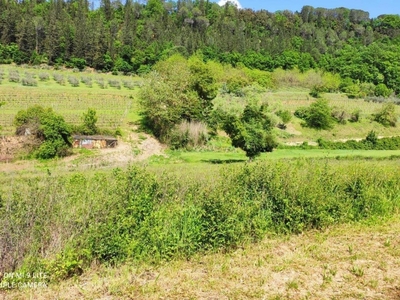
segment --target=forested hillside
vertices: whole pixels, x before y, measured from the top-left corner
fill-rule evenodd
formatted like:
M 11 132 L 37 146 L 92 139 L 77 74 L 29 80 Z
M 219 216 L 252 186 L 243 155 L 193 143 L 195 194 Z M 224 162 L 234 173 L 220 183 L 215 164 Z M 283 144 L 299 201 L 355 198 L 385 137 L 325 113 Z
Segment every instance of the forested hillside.
M 273 13 L 266 10 L 239 9 L 229 4 L 222 7 L 207 0 L 164 1 L 160 0 L 150 0 L 145 4 L 130 0 L 122 1 L 102 0 L 99 8 L 95 8 L 86 0 L 64 1 L 60 0 L 46 1 L 41 0 L 20 2 L 0 0 L 0 63 L 35 64 L 45 63 L 83 69 L 86 65 L 99 70 L 144 73 L 155 63 L 177 52 L 186 56 L 201 51 L 205 60 L 214 60 L 235 65 L 242 63 L 247 67 L 270 71 L 277 68 L 289 69 L 297 67 L 301 71 L 316 68 L 338 73 L 344 78 L 348 77 L 361 82 L 383 83 L 396 92 L 400 92 L 400 15 L 383 15 L 371 20 L 368 12 L 346 8 L 328 9 L 305 6 L 300 12 L 282 11 Z

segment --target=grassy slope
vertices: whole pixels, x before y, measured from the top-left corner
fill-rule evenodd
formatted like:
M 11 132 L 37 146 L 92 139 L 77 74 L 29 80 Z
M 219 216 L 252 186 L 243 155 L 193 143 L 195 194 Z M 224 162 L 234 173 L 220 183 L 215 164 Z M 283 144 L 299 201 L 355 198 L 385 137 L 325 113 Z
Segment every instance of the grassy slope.
M 3 71 L 3 79 L 0 85 L 0 101 L 5 101 L 6 105 L 2 108 L 0 116 L 0 123 L 3 127 L 3 134 L 13 134 L 12 120 L 17 111 L 38 103 L 45 106 L 53 107 L 56 111 L 65 116 L 68 122 L 79 122 L 79 117 L 89 106 L 98 109 L 99 121 L 123 127 L 129 122 L 136 122 L 140 120 L 138 104 L 136 100 L 137 89 L 130 90 L 122 86 L 123 81 L 129 81 L 137 83 L 142 80 L 138 77 L 116 76 L 108 74 L 101 74 L 90 72 L 74 72 L 70 70 L 53 70 L 25 68 L 6 65 L 0 66 Z M 389 136 L 398 135 L 398 128 L 386 128 L 376 122 L 372 122 L 367 118 L 383 106 L 379 103 L 368 103 L 361 99 L 348 99 L 344 94 L 325 94 L 324 97 L 328 99 L 332 107 L 345 110 L 349 114 L 358 109 L 361 109 L 361 122 L 338 125 L 331 131 L 319 131 L 302 127 L 301 120 L 294 118 L 289 126 L 291 130 L 279 132 L 281 142 L 314 141 L 321 137 L 330 140 L 357 138 L 364 138 L 370 130 L 375 130 L 380 136 Z M 311 105 L 313 98 L 308 95 L 308 89 L 300 88 L 282 88 L 281 90 L 255 94 L 250 93 L 247 97 L 235 97 L 231 95 L 219 95 L 214 101 L 216 107 L 220 107 L 228 111 L 240 111 L 250 99 L 256 99 L 268 103 L 271 110 L 288 109 L 293 113 L 298 107 Z M 26 72 L 37 75 L 38 87 L 26 87 L 19 83 L 12 83 L 8 82 L 9 70 L 18 70 L 21 80 Z M 72 87 L 68 82 L 69 75 L 78 79 L 82 77 L 92 78 L 93 87 L 89 88 L 81 81 L 79 87 Z M 117 89 L 109 86 L 102 90 L 96 82 L 100 77 L 107 83 L 110 80 L 117 80 L 121 82 L 122 89 Z M 53 74 L 63 75 L 65 79 L 65 85 L 58 84 L 53 78 Z M 39 73 L 47 73 L 51 76 L 48 81 L 40 81 L 38 77 Z M 130 110 L 121 123 L 123 113 L 130 105 Z M 400 106 L 397 111 L 400 113 Z
M 68 280 L 45 289 L 13 291 L 8 294 L 3 292 L 3 299 L 228 299 L 399 299 L 400 293 L 400 216 L 396 215 L 392 219 L 371 221 L 370 224 L 350 224 L 329 228 L 322 232 L 315 231 L 296 236 L 286 236 L 270 237 L 257 244 L 246 244 L 231 253 L 219 253 L 196 256 L 189 261 L 175 261 L 159 266 L 128 264 L 115 268 L 100 266 L 94 266 L 81 277 Z
M 231 253 L 200 255 L 189 261 L 177 261 L 160 266 L 138 265 L 128 264 L 115 269 L 95 265 L 81 277 L 41 290 L 16 291 L 5 295 L 4 299 L 117 299 L 138 298 L 142 299 L 177 298 L 242 299 L 246 298 L 289 299 L 320 299 L 398 299 L 400 295 L 400 243 L 399 236 L 400 224 L 398 217 L 379 224 L 365 225 L 346 225 L 329 229 L 323 232 L 313 232 L 291 237 L 271 237 L 258 244 L 248 245 Z M 161 172 L 173 173 L 179 176 L 203 176 L 211 178 L 219 169 L 219 163 L 244 162 L 246 158 L 242 151 L 224 152 L 176 152 L 168 152 L 169 158 L 153 157 L 149 162 L 149 168 Z M 374 129 L 381 135 L 398 135 L 398 129 L 386 129 L 375 123 L 371 123 L 364 118 L 361 124 L 338 125 L 332 132 L 309 130 L 301 127 L 299 120 L 293 119 L 292 126 L 303 134 L 299 136 L 294 135 L 283 140 L 290 141 L 315 140 L 319 137 L 330 139 L 364 137 L 368 131 Z M 94 84 L 94 88 L 61 86 L 55 83 L 34 88 L 8 83 L 3 79 L 2 90 L 11 93 L 25 91 L 25 95 L 34 93 L 50 93 L 57 101 L 57 95 L 64 94 L 78 96 L 82 93 L 93 94 L 101 100 L 104 95 L 129 95 L 132 91 L 112 89 L 102 90 Z M 400 151 L 344 151 L 308 150 L 277 150 L 272 153 L 264 154 L 259 159 L 290 159 L 300 157 L 331 158 L 352 156 L 375 157 L 400 156 Z M 270 102 L 272 107 L 286 107 L 292 111 L 307 102 L 307 91 L 272 92 L 262 96 Z M 37 162 L 33 169 L 16 172 L 15 176 L 46 176 L 48 166 L 54 173 L 63 171 L 64 163 L 55 161 L 50 163 Z M 381 104 L 369 104 L 360 100 L 348 100 L 339 95 L 326 95 L 337 104 L 349 104 L 362 107 L 365 113 L 372 113 Z M 125 121 L 137 121 L 139 117 L 136 109 L 131 109 Z M 7 182 L 8 174 L 2 173 L 0 182 Z M 233 99 L 237 105 L 242 105 L 243 99 Z M 76 169 L 75 171 L 93 172 L 93 170 Z M 400 163 L 398 159 L 387 163 Z
M 14 116 L 19 110 L 24 109 L 32 105 L 37 104 L 47 107 L 51 107 L 58 113 L 64 116 L 67 121 L 73 123 L 80 122 L 80 116 L 89 108 L 96 108 L 99 118 L 99 125 L 107 125 L 113 128 L 124 125 L 120 118 L 136 121 L 139 119 L 138 112 L 138 106 L 135 98 L 137 89 L 129 89 L 123 86 L 124 81 L 130 82 L 133 86 L 138 85 L 141 80 L 139 77 L 118 76 L 88 72 L 72 72 L 72 70 L 48 70 L 30 69 L 5 65 L 0 67 L 3 72 L 3 79 L 0 84 L 0 102 L 5 102 L 0 115 L 0 123 L 3 127 L 2 134 L 11 135 L 14 130 L 12 123 Z M 25 72 L 35 74 L 38 85 L 36 87 L 24 86 L 20 83 L 8 82 L 9 70 L 18 70 L 20 75 L 20 79 L 25 77 Z M 72 87 L 68 81 L 69 76 L 77 78 L 80 82 L 78 87 Z M 56 82 L 53 77 L 54 74 L 63 75 L 65 83 L 61 85 Z M 46 81 L 40 81 L 38 77 L 39 73 L 47 73 L 51 77 Z M 120 89 L 110 86 L 108 82 L 110 80 L 119 81 L 121 85 Z M 89 87 L 82 82 L 83 77 L 92 79 L 92 87 Z M 102 79 L 106 84 L 106 88 L 102 89 L 96 81 Z M 126 116 L 125 111 L 130 108 Z
M 369 119 L 372 114 L 378 112 L 382 107 L 382 103 L 377 103 L 367 102 L 361 99 L 349 99 L 343 94 L 323 94 L 329 100 L 331 107 L 340 110 L 344 110 L 349 115 L 353 112 L 359 109 L 361 112 L 361 120 L 358 124 L 349 122 L 345 125 L 336 125 L 334 129 L 327 131 L 319 131 L 314 129 L 306 128 L 301 126 L 302 121 L 294 116 L 289 126 L 291 129 L 278 133 L 282 142 L 316 141 L 319 137 L 329 140 L 335 140 L 357 138 L 364 138 L 372 129 L 382 136 L 392 136 L 400 134 L 398 128 L 387 128 Z M 308 106 L 315 100 L 308 95 L 308 90 L 304 89 L 286 89 L 260 94 L 252 97 L 260 101 L 268 103 L 270 110 L 275 111 L 282 109 L 286 109 L 294 113 L 299 107 Z M 214 100 L 215 106 L 227 111 L 237 112 L 242 110 L 247 102 L 246 98 L 236 97 L 229 95 L 220 95 Z M 400 115 L 400 107 L 397 107 L 397 111 Z

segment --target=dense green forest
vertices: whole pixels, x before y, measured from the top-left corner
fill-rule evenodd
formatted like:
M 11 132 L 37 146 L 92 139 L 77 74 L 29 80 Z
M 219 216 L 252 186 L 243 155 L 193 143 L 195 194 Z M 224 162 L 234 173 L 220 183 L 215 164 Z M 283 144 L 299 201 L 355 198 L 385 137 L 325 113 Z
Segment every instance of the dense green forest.
M 271 71 L 277 68 L 289 69 L 297 68 L 301 71 L 316 68 L 340 74 L 342 78 L 348 78 L 361 82 L 370 82 L 376 85 L 383 83 L 396 93 L 400 93 L 400 15 L 383 15 L 373 19 L 364 11 L 344 8 L 328 9 L 304 6 L 300 12 L 280 11 L 274 13 L 264 10 L 238 9 L 230 3 L 222 7 L 207 0 L 180 0 L 176 1 L 149 0 L 145 3 L 129 0 L 123 1 L 102 0 L 99 7 L 95 8 L 87 0 L 15 1 L 0 0 L 0 63 L 35 64 L 44 63 L 82 69 L 88 66 L 98 70 L 131 73 L 146 73 L 156 62 L 176 53 L 188 56 L 201 51 L 205 60 L 213 60 L 236 66 L 242 64 L 249 68 Z

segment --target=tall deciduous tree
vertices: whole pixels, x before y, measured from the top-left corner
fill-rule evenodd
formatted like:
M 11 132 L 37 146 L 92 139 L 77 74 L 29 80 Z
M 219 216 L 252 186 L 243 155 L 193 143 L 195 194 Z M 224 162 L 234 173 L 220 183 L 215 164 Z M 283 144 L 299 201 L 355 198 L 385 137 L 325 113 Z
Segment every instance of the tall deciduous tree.
M 277 147 L 277 142 L 272 132 L 273 124 L 272 120 L 265 112 L 265 107 L 259 107 L 255 105 L 247 105 L 244 110 L 241 116 L 237 117 L 233 115 L 228 116 L 225 121 L 224 129 L 231 139 L 232 146 L 240 148 L 246 152 L 246 156 L 251 160 L 263 152 L 272 152 L 275 147 Z

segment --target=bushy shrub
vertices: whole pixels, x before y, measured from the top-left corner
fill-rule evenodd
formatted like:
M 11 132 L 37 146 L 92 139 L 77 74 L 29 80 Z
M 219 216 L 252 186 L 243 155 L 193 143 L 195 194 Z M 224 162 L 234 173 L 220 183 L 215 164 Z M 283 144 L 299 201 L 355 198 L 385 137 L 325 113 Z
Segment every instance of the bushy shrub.
M 346 93 L 346 91 L 348 87 L 353 85 L 354 83 L 352 79 L 348 77 L 345 77 L 344 79 L 343 77 L 339 85 L 339 90 L 342 92 Z
M 16 70 L 10 70 L 9 73 L 9 82 L 13 82 L 17 83 L 20 82 L 20 76 L 18 71 Z
M 292 115 L 290 111 L 288 110 L 280 110 L 276 112 L 276 115 L 280 117 L 283 123 L 286 124 L 290 122 L 292 118 Z
M 65 79 L 63 75 L 59 73 L 55 73 L 53 74 L 53 78 L 58 84 L 62 85 L 65 85 Z
M 59 157 L 67 155 L 71 146 L 70 135 L 71 137 L 71 130 L 69 126 L 62 117 L 53 112 L 52 108 L 45 108 L 36 105 L 31 107 L 26 110 L 22 110 L 17 113 L 14 120 L 14 123 L 17 128 L 17 133 L 22 132 L 19 128 L 28 128 L 32 135 L 42 142 L 39 144 L 39 148 L 34 150 L 34 156 L 41 159 L 47 159 L 59 156 Z
M 390 102 L 385 104 L 384 104 L 381 110 L 375 114 L 373 115 L 374 121 L 375 121 L 381 124 L 386 127 L 395 127 L 397 123 L 398 116 L 396 112 L 396 108 L 394 103 Z
M 309 111 L 309 107 L 301 107 L 295 110 L 297 111 L 294 112 L 294 116 L 295 116 L 300 119 L 305 120 L 308 116 Z
M 82 120 L 83 122 L 82 126 L 81 130 L 82 129 L 81 133 L 87 135 L 93 135 L 97 134 L 99 130 L 96 124 L 98 120 L 96 110 L 89 108 L 86 113 L 83 114 Z
M 342 109 L 337 108 L 333 108 L 331 114 L 332 118 L 338 123 L 343 125 L 347 123 L 348 115 L 346 111 Z
M 256 83 L 260 86 L 264 88 L 272 88 L 274 87 L 274 83 L 272 75 L 270 72 L 263 71 L 256 69 L 251 69 L 245 68 L 244 71 L 249 79 L 251 83 Z
M 376 95 L 375 94 L 375 85 L 372 83 L 362 83 L 358 86 L 360 86 L 360 93 L 363 98 Z
M 267 115 L 265 106 L 258 107 L 254 105 L 247 105 L 244 110 L 241 116 L 239 117 L 232 115 L 227 116 L 224 126 L 225 131 L 231 139 L 232 146 L 237 147 L 246 152 L 246 156 L 251 160 L 257 156 L 262 152 L 272 152 L 278 145 L 272 132 L 274 125 L 271 117 Z
M 188 61 L 188 64 L 190 72 L 190 88 L 196 93 L 202 104 L 204 110 L 210 111 L 212 104 L 211 100 L 213 100 L 217 96 L 218 92 L 218 86 L 216 78 L 214 74 L 214 70 L 209 67 L 209 65 L 205 64 L 202 59 L 196 56 L 192 56 Z
M 374 92 L 375 96 L 379 97 L 380 96 L 385 98 L 389 97 L 392 93 L 393 91 L 388 88 L 385 84 L 381 83 L 375 87 L 375 91 Z
M 304 125 L 311 128 L 326 130 L 333 128 L 334 124 L 334 120 L 332 117 L 332 111 L 329 105 L 327 100 L 321 98 L 312 103 L 309 107 L 303 107 L 296 110 L 295 116 L 304 120 L 305 121 Z
M 326 91 L 325 90 L 323 86 L 319 85 L 314 85 L 316 86 L 313 86 L 309 93 L 309 95 L 315 98 L 320 98 L 322 97 L 322 93 Z
M 32 77 L 28 76 L 24 78 L 22 78 L 21 83 L 22 81 L 22 85 L 27 86 L 36 86 L 38 85 L 37 80 Z
M 82 58 L 73 57 L 68 61 L 64 64 L 69 68 L 77 69 L 78 71 L 82 71 L 86 66 L 86 60 Z
M 119 89 L 121 89 L 121 84 L 119 80 L 113 79 L 109 79 L 108 82 L 109 86 Z
M 107 89 L 107 84 L 104 80 L 103 78 L 98 78 L 96 81 L 96 82 L 101 89 Z
M 124 80 L 123 81 L 123 86 L 128 89 L 130 90 L 134 89 L 136 85 L 134 81 Z
M 81 80 L 86 86 L 91 88 L 93 86 L 93 82 L 91 77 L 82 76 L 81 79 Z
M 324 72 L 321 77 L 322 77 L 322 83 L 321 85 L 324 92 L 328 92 L 332 93 L 334 92 L 338 92 L 340 88 L 341 78 L 339 74 L 333 74 L 328 72 Z
M 282 122 L 278 124 L 278 127 L 282 129 L 286 129 L 286 124 L 287 124 L 291 121 L 292 117 L 292 115 L 290 111 L 288 110 L 278 110 L 275 114 L 280 117 L 280 118 Z
M 48 81 L 50 77 L 51 76 L 47 73 L 39 73 L 39 80 L 42 81 Z
M 361 110 L 358 109 L 358 110 L 353 111 L 350 116 L 349 121 L 355 123 L 360 121 L 361 117 Z
M 79 87 L 79 79 L 73 76 L 69 76 L 68 79 L 69 84 L 73 87 Z
M 251 84 L 251 82 L 245 71 L 243 69 L 239 69 L 228 67 L 225 71 L 226 73 L 226 78 L 225 83 L 223 87 L 224 92 L 236 95 L 237 96 L 244 96 L 243 88 Z
M 344 91 L 347 95 L 349 99 L 353 99 L 360 98 L 364 95 L 362 95 L 360 86 L 357 84 L 353 84 L 344 88 Z

